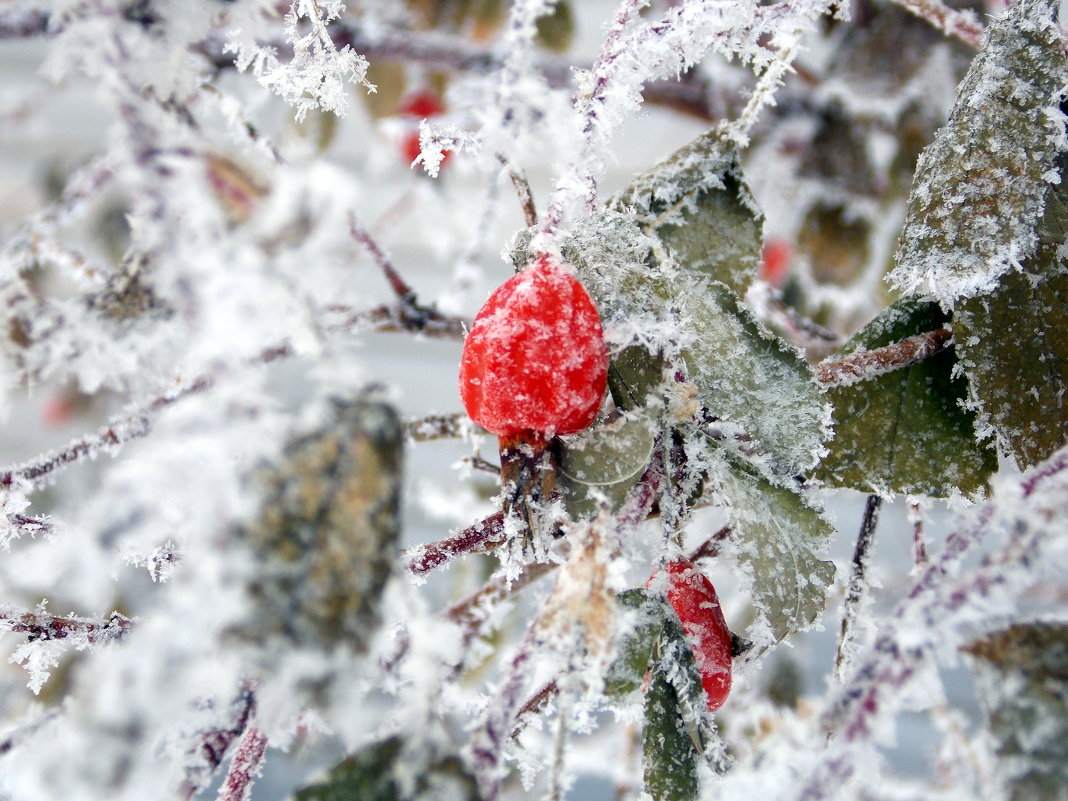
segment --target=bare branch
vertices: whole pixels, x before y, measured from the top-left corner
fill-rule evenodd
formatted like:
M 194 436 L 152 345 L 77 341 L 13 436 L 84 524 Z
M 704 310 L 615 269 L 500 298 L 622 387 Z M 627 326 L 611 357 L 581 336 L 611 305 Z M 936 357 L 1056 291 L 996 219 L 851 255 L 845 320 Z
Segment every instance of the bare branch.
M 416 575 L 423 575 L 459 556 L 470 553 L 486 553 L 504 542 L 504 511 L 498 511 L 455 535 L 437 542 L 418 546 L 408 551 L 407 571 Z
M 976 49 L 980 48 L 984 27 L 974 12 L 969 9 L 952 9 L 939 0 L 891 0 L 918 17 L 927 21 L 936 28 Z
M 940 352 L 952 344 L 952 334 L 946 327 L 912 336 L 891 345 L 868 351 L 853 353 L 820 363 L 815 369 L 817 379 L 824 387 L 845 386 L 874 378 L 912 365 Z
M 0 630 L 28 634 L 28 641 L 67 639 L 73 637 L 83 637 L 86 642 L 93 644 L 121 640 L 133 625 L 134 620 L 114 611 L 104 624 L 85 618 L 56 616 L 43 613 L 0 611 Z
M 450 438 L 462 438 L 471 434 L 480 434 L 487 433 L 482 427 L 472 422 L 465 413 L 455 413 L 447 415 L 432 415 L 407 422 L 406 428 L 408 436 L 412 441 L 421 442 Z
M 199 758 L 199 765 L 195 758 L 187 761 L 186 775 L 181 787 L 180 796 L 184 801 L 189 801 L 207 787 L 233 742 L 244 733 L 252 719 L 255 705 L 254 682 L 246 681 L 242 686 L 240 694 L 236 697 L 231 705 L 233 724 L 228 728 L 216 728 L 200 733 L 196 745 L 187 753 L 187 757 Z
M 402 278 L 389 258 L 370 234 L 359 222 L 354 214 L 350 212 L 349 217 L 350 233 L 357 242 L 366 249 L 385 276 L 392 290 L 402 302 L 406 302 L 410 299 L 414 302 L 415 293 L 411 286 Z
M 254 715 L 250 715 L 232 760 L 230 767 L 217 796 L 218 801 L 248 801 L 255 779 L 261 774 L 267 745 L 267 738 L 256 724 Z
M 515 189 L 523 212 L 525 224 L 529 227 L 534 226 L 537 222 L 536 206 L 530 186 L 525 174 L 511 166 L 503 156 L 497 156 L 507 171 Z
M 847 591 L 844 602 L 843 614 L 835 660 L 835 678 L 841 680 L 845 674 L 849 663 L 848 650 L 853 638 L 853 632 L 856 619 L 864 593 L 865 586 L 864 582 L 871 548 L 878 520 L 878 515 L 882 499 L 876 495 L 868 495 L 853 557 Z
M 469 326 L 466 319 L 444 315 L 432 308 L 420 306 L 414 302 L 408 303 L 403 302 L 395 306 L 381 306 L 368 310 L 358 311 L 346 306 L 334 305 L 324 310 L 341 318 L 326 325 L 326 330 L 333 333 L 355 334 L 365 331 L 412 333 L 433 338 L 462 340 Z

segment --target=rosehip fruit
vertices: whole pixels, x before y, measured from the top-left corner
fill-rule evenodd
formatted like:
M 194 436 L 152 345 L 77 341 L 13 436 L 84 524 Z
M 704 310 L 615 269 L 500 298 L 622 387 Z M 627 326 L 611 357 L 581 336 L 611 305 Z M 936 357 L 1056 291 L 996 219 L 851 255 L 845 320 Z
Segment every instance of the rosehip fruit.
M 789 268 L 792 255 L 792 248 L 789 242 L 783 239 L 771 239 L 764 246 L 762 250 L 762 257 L 758 276 L 773 287 L 780 287 L 785 280 Z
M 398 107 L 398 113 L 407 116 L 421 119 L 436 116 L 444 113 L 446 109 L 443 103 L 437 95 L 429 91 L 419 91 L 409 95 L 403 99 Z
M 678 617 L 695 658 L 700 673 L 709 711 L 714 712 L 725 703 L 731 687 L 732 651 L 731 634 L 728 628 L 713 584 L 689 561 L 677 561 L 667 564 L 668 581 L 667 598 Z
M 581 431 L 594 421 L 606 388 L 608 360 L 601 322 L 596 307 L 583 285 L 565 269 L 543 256 L 493 291 L 476 317 L 464 344 L 460 367 L 460 396 L 471 419 L 504 439 L 533 432 L 535 440 Z

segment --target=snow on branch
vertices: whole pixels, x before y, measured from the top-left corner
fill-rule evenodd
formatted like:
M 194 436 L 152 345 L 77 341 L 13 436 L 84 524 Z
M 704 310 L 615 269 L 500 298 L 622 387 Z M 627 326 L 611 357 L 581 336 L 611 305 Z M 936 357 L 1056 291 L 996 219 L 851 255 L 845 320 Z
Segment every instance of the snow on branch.
M 978 49 L 981 43 L 984 27 L 972 9 L 953 9 L 940 0 L 891 0 L 915 15 L 929 22 L 936 28 L 974 48 Z
M 952 343 L 952 332 L 944 327 L 912 336 L 887 346 L 838 357 L 824 361 L 816 367 L 817 380 L 825 387 L 845 386 L 872 379 L 919 362 L 942 351 Z
M 224 49 L 237 54 L 236 66 L 241 71 L 251 68 L 261 86 L 278 95 L 295 108 L 296 121 L 301 122 L 309 111 L 318 108 L 343 118 L 347 110 L 346 86 L 350 83 L 363 84 L 371 93 L 377 90 L 366 78 L 369 62 L 347 45 L 337 50 L 327 26 L 342 14 L 345 5 L 339 0 L 295 0 L 285 18 L 285 39 L 292 47 L 292 58 L 287 64 L 280 61 L 274 48 L 240 41 L 238 31 L 231 38 Z

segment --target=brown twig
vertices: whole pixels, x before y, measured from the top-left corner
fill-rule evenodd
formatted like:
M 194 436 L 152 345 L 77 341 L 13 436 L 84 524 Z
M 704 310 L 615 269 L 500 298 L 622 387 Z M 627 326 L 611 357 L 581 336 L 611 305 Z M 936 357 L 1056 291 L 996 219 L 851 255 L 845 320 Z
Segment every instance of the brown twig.
M 874 378 L 914 364 L 942 351 L 952 343 L 952 332 L 945 328 L 915 335 L 890 345 L 872 350 L 853 353 L 822 362 L 815 369 L 817 379 L 824 387 L 845 386 Z
M 393 306 L 381 306 L 368 310 L 358 311 L 346 306 L 332 305 L 323 310 L 339 317 L 336 321 L 328 323 L 325 328 L 328 332 L 352 334 L 366 331 L 412 333 L 432 338 L 462 340 L 468 327 L 466 319 L 444 315 L 432 308 L 402 302 Z
M 878 514 L 881 504 L 881 498 L 876 495 L 868 495 L 853 557 L 850 576 L 845 600 L 838 644 L 835 660 L 835 676 L 839 681 L 843 678 L 849 663 L 848 648 L 852 641 L 855 622 L 865 590 L 865 578 L 868 560 L 878 520 Z
M 84 637 L 85 641 L 92 644 L 121 640 L 133 625 L 134 620 L 114 611 L 105 623 L 72 616 L 64 617 L 32 612 L 16 613 L 0 611 L 0 630 L 27 634 L 29 641 L 68 639 L 74 637 Z
M 470 553 L 484 553 L 492 550 L 504 541 L 504 511 L 498 511 L 451 537 L 436 542 L 415 547 L 408 552 L 407 570 L 414 575 L 423 575 L 459 556 Z
M 559 686 L 555 678 L 548 681 L 525 702 L 516 714 L 511 735 L 513 739 L 517 737 L 527 725 L 527 720 L 530 716 L 540 713 L 547 707 L 551 700 L 559 694 Z
M 267 744 L 267 738 L 256 724 L 254 712 L 248 720 L 240 739 L 229 769 L 217 796 L 218 801 L 248 801 L 252 786 L 262 770 Z
M 215 728 L 199 734 L 196 746 L 188 753 L 188 757 L 200 757 L 199 765 L 195 759 L 187 761 L 186 775 L 181 787 L 180 796 L 184 801 L 189 801 L 209 785 L 212 777 L 222 762 L 232 743 L 246 730 L 253 715 L 255 706 L 254 683 L 246 680 L 242 686 L 240 693 L 231 705 L 233 712 L 233 724 L 226 728 Z
M 444 415 L 429 415 L 425 417 L 410 421 L 405 425 L 408 438 L 415 442 L 423 442 L 449 438 L 462 438 L 470 434 L 479 434 L 486 433 L 484 429 L 471 421 L 465 413 L 455 413 Z
M 908 519 L 912 523 L 913 533 L 913 561 L 916 569 L 922 569 L 928 562 L 928 558 L 924 534 L 924 522 L 923 509 L 920 503 L 916 502 L 908 504 Z
M 513 595 L 550 572 L 558 565 L 554 563 L 535 563 L 527 566 L 515 579 L 510 581 L 503 577 L 498 577 L 490 580 L 481 588 L 452 606 L 444 613 L 445 617 L 463 627 L 465 631 L 463 641 L 465 645 L 477 634 L 479 627 L 486 619 L 486 609 Z
M 732 530 L 731 525 L 725 525 L 715 532 L 691 553 L 687 559 L 691 562 L 695 562 L 703 558 L 718 556 L 720 544 L 728 538 Z
M 349 217 L 350 234 L 360 245 L 366 249 L 382 272 L 399 300 L 406 302 L 410 299 L 414 301 L 415 293 L 411 286 L 402 278 L 389 258 L 370 234 L 359 222 L 351 211 Z
M 984 27 L 974 12 L 969 9 L 952 9 L 940 0 L 891 0 L 918 17 L 927 21 L 936 28 L 976 49 L 980 48 Z
M 534 226 L 537 222 L 536 206 L 530 186 L 525 174 L 511 166 L 504 157 L 499 155 L 498 159 L 507 171 L 517 194 L 523 214 L 526 227 Z

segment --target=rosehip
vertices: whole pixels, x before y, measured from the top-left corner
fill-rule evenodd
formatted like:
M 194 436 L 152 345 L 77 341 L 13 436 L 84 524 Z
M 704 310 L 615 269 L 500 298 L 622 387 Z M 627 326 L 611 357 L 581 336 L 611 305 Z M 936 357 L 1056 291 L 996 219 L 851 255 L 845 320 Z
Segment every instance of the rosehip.
M 412 164 L 421 153 L 420 131 L 410 131 L 405 134 L 400 143 L 403 156 L 408 164 Z M 438 169 L 444 168 L 451 156 L 451 151 L 447 150 L 442 150 L 442 160 Z
M 469 415 L 476 422 L 503 439 L 533 432 L 538 440 L 579 431 L 593 423 L 605 391 L 607 378 L 607 355 L 600 318 L 594 303 L 579 280 L 544 255 L 493 292 L 476 317 L 464 344 L 460 368 L 460 396 Z
M 679 618 L 700 672 L 709 710 L 713 712 L 719 709 L 727 699 L 731 686 L 732 650 L 731 637 L 713 585 L 693 564 L 687 561 L 677 561 L 667 564 L 668 581 L 667 598 Z
M 403 99 L 398 107 L 398 113 L 420 119 L 439 115 L 445 112 L 445 106 L 437 95 L 429 91 L 419 91 L 409 95 Z
M 759 277 L 775 288 L 781 286 L 785 280 L 790 264 L 792 249 L 790 243 L 783 239 L 771 239 L 763 246 L 761 264 L 759 270 Z

